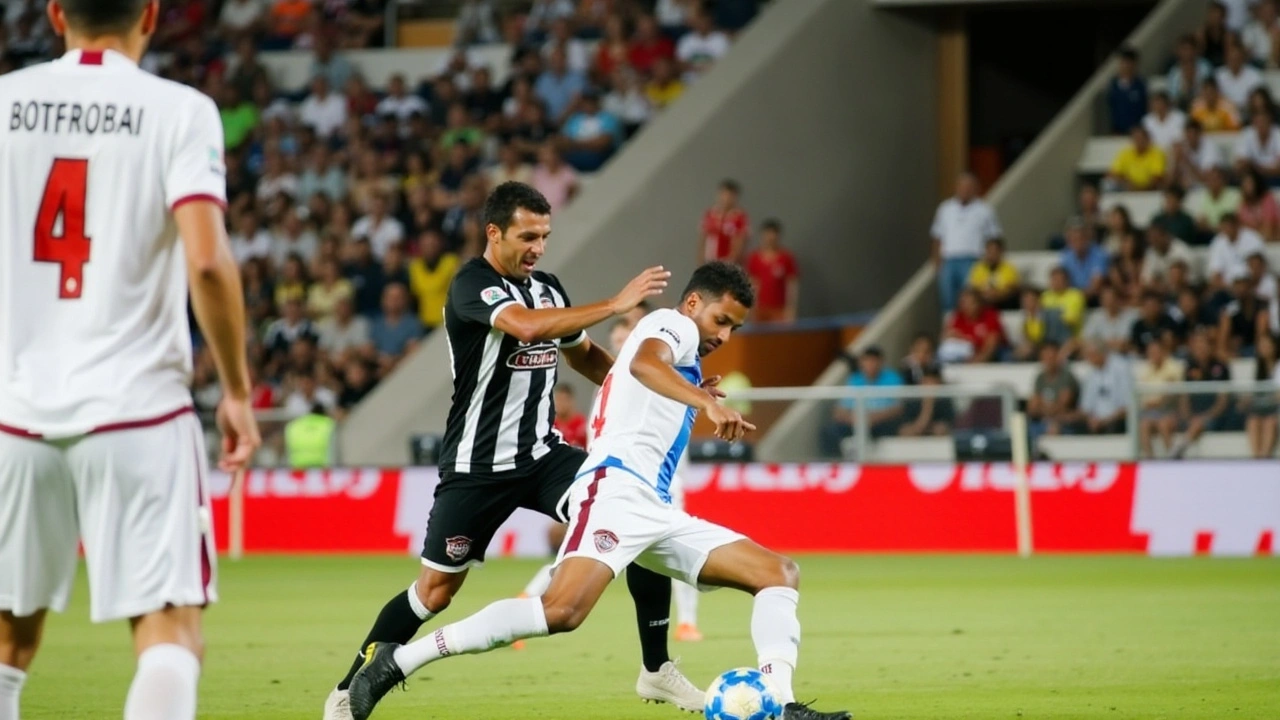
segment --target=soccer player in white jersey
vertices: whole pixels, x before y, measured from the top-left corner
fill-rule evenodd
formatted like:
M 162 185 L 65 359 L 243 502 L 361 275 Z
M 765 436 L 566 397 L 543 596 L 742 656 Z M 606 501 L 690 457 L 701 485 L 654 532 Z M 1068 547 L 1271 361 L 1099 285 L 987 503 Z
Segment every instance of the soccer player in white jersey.
M 47 610 L 65 610 L 82 541 L 88 568 L 93 621 L 129 619 L 138 663 L 122 712 L 125 720 L 190 720 L 195 714 L 202 651 L 201 609 L 217 598 L 202 431 L 188 390 L 192 366 L 187 311 L 188 289 L 205 339 L 214 353 L 224 394 L 217 417 L 225 439 L 220 467 L 232 472 L 246 465 L 260 440 L 249 403 L 242 289 L 224 230 L 225 183 L 222 130 L 215 104 L 197 91 L 150 75 L 137 67 L 160 15 L 157 0 L 51 0 L 48 18 L 70 50 L 60 59 L 0 77 L 0 415 L 0 720 L 18 720 L 20 691 L 37 650 Z
M 678 622 L 674 635 L 676 641 L 689 642 L 699 642 L 704 638 L 697 626 L 698 591 L 695 586 L 681 580 L 673 579 L 673 594 Z M 651 308 L 647 302 L 642 302 L 633 311 L 617 319 L 610 327 L 610 350 L 617 357 L 637 323 L 650 312 Z M 554 563 L 541 567 L 526 586 L 521 597 L 540 597 L 550 585 Z M 688 463 L 687 449 L 680 459 L 671 483 L 671 504 L 678 509 L 684 510 L 684 495 L 680 469 Z M 564 526 L 556 525 L 555 546 L 561 544 L 565 536 Z M 720 378 L 714 377 L 702 381 L 704 387 L 714 387 Z M 523 641 L 517 641 L 512 647 L 523 648 Z M 589 419 L 587 427 L 591 427 L 594 416 Z
M 597 394 L 591 451 L 570 494 L 570 527 L 549 588 L 541 598 L 504 599 L 461 621 L 407 645 L 372 643 L 365 651 L 365 662 L 350 685 L 350 703 L 354 720 L 366 720 L 379 700 L 410 674 L 427 664 L 450 656 L 485 652 L 520 639 L 572 631 L 580 626 L 613 579 L 632 561 L 652 570 L 705 587 L 733 587 L 755 596 L 750 628 L 761 670 L 772 677 L 786 703 L 782 720 L 849 720 L 848 712 L 823 713 L 795 701 L 791 679 L 798 657 L 800 626 L 797 616 L 799 571 L 795 563 L 726 528 L 693 517 L 671 505 L 670 482 L 698 411 L 705 413 L 721 439 L 735 441 L 754 428 L 739 413 L 718 403 L 718 394 L 702 387 L 700 358 L 722 345 L 745 320 L 755 297 L 749 279 L 739 266 L 713 261 L 696 270 L 677 308 L 655 311 L 638 322 Z

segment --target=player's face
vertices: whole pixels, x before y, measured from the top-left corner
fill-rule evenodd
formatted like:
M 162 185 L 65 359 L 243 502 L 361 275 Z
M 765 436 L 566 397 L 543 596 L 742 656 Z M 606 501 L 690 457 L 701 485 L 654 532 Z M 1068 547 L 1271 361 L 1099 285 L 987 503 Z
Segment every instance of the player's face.
M 699 356 L 706 356 L 728 341 L 732 333 L 742 326 L 749 312 L 747 308 L 735 298 L 729 295 L 705 300 L 697 293 L 692 293 L 686 302 L 690 304 L 690 315 L 699 329 L 700 335 Z
M 506 276 L 521 280 L 528 279 L 545 251 L 546 243 L 551 231 L 549 215 L 539 214 L 521 208 L 516 210 L 511 224 L 503 234 L 496 225 L 490 224 L 486 229 L 488 239 L 495 258 Z

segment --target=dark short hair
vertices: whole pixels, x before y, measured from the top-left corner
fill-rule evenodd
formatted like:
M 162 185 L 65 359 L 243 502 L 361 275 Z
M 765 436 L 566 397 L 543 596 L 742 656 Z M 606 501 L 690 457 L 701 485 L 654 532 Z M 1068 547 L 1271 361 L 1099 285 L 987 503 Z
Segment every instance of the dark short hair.
M 1203 126 L 1198 120 L 1194 119 L 1188 119 L 1184 126 L 1184 130 L 1194 130 L 1199 132 L 1203 132 Z
M 554 387 L 554 391 L 558 392 L 562 392 L 571 397 L 574 395 L 574 391 L 573 386 L 567 383 L 559 383 Z
M 998 246 L 1002 251 L 1005 247 L 1005 243 L 1003 239 L 998 237 L 993 238 L 989 238 L 985 241 L 985 245 L 990 245 L 994 244 Z
M 698 267 L 694 272 L 682 294 L 682 298 L 686 298 L 695 291 L 707 299 L 731 296 L 748 309 L 754 305 L 754 292 L 750 279 L 740 266 L 720 261 L 713 261 Z
M 129 30 L 140 18 L 149 0 L 61 0 L 60 4 L 63 9 L 69 25 L 78 30 L 93 33 L 119 33 Z
M 860 357 L 869 357 L 883 360 L 884 354 L 883 350 L 879 346 L 873 345 L 866 348 L 860 353 Z
M 777 218 L 768 218 L 762 222 L 761 227 L 762 230 L 771 230 L 777 233 L 781 234 L 782 230 L 782 224 Z
M 1235 224 L 1239 224 L 1240 222 L 1237 214 L 1233 212 L 1227 212 L 1222 215 L 1219 220 L 1220 224 L 1225 222 Z
M 1061 349 L 1061 345 L 1057 340 L 1050 338 L 1045 338 L 1040 344 L 1038 352 L 1042 352 L 1047 349 L 1052 349 L 1056 351 Z
M 549 215 L 551 211 L 550 204 L 542 193 L 530 186 L 520 182 L 508 181 L 497 186 L 487 198 L 483 210 L 483 219 L 486 226 L 491 224 L 497 226 L 501 232 L 505 233 L 512 223 L 517 209 L 523 209 L 539 215 Z
M 1126 46 L 1119 51 L 1118 54 L 1121 59 L 1133 61 L 1137 61 L 1139 56 L 1137 51 L 1135 48 Z
M 1147 289 L 1142 292 L 1140 301 L 1145 302 L 1149 300 L 1153 300 L 1160 303 L 1163 303 L 1163 296 L 1158 292 L 1151 289 Z
M 1178 184 L 1173 184 L 1166 188 L 1164 192 L 1166 194 L 1175 196 L 1180 202 L 1185 196 L 1185 190 Z
M 723 179 L 720 184 L 721 189 L 730 191 L 736 194 L 741 194 L 741 186 L 736 180 L 730 179 Z

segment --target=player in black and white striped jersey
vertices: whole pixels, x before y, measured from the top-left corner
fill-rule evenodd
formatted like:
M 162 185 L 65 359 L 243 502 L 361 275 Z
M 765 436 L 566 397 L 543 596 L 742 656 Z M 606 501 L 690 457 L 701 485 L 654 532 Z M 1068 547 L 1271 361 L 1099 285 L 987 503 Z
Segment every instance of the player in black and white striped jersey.
M 482 564 L 485 550 L 499 526 L 518 508 L 528 508 L 564 522 L 567 493 L 587 454 L 564 443 L 554 428 L 554 389 L 560 352 L 573 369 L 599 385 L 613 365 L 613 356 L 586 336 L 585 328 L 629 311 L 666 287 L 670 273 L 658 266 L 644 271 L 612 299 L 573 308 L 567 293 L 557 277 L 534 269 L 545 251 L 550 229 L 550 206 L 541 194 L 527 185 L 508 181 L 494 189 L 484 206 L 486 249 L 484 255 L 463 265 L 451 284 L 444 314 L 454 383 L 453 402 L 447 422 L 440 465 L 441 479 L 428 522 L 420 575 L 408 591 L 397 594 L 384 607 L 360 649 L 376 642 L 407 643 L 423 624 L 447 607 L 471 568 Z M 643 661 L 636 691 L 647 700 L 673 703 L 685 711 L 701 710 L 703 693 L 679 672 L 666 651 L 672 586 L 666 577 L 633 565 L 626 576 L 636 606 Z M 350 717 L 346 688 L 363 660 L 358 658 L 326 703 L 325 720 L 344 720 Z

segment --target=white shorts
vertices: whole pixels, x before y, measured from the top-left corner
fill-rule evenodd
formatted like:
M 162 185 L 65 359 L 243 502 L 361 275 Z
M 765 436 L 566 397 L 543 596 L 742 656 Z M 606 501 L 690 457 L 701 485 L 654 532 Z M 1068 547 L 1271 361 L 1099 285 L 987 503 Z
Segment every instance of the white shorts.
M 76 570 L 78 544 L 83 541 L 91 593 L 91 619 L 96 622 L 135 617 L 171 606 L 203 606 L 216 600 L 215 553 L 208 500 L 204 444 L 200 423 L 189 410 L 146 424 L 129 424 L 118 429 L 66 440 L 49 441 L 19 435 L 11 429 L 0 433 L 0 608 L 24 617 L 42 609 L 65 610 Z
M 659 498 L 654 490 L 626 471 L 614 468 L 602 468 L 578 480 L 569 492 L 570 520 L 567 535 L 556 560 L 556 565 L 571 557 L 589 557 L 609 566 L 616 577 L 628 565 L 634 562 L 646 568 L 705 590 L 714 588 L 698 584 L 698 578 L 709 554 L 715 549 L 746 538 L 741 534 L 691 515 Z

